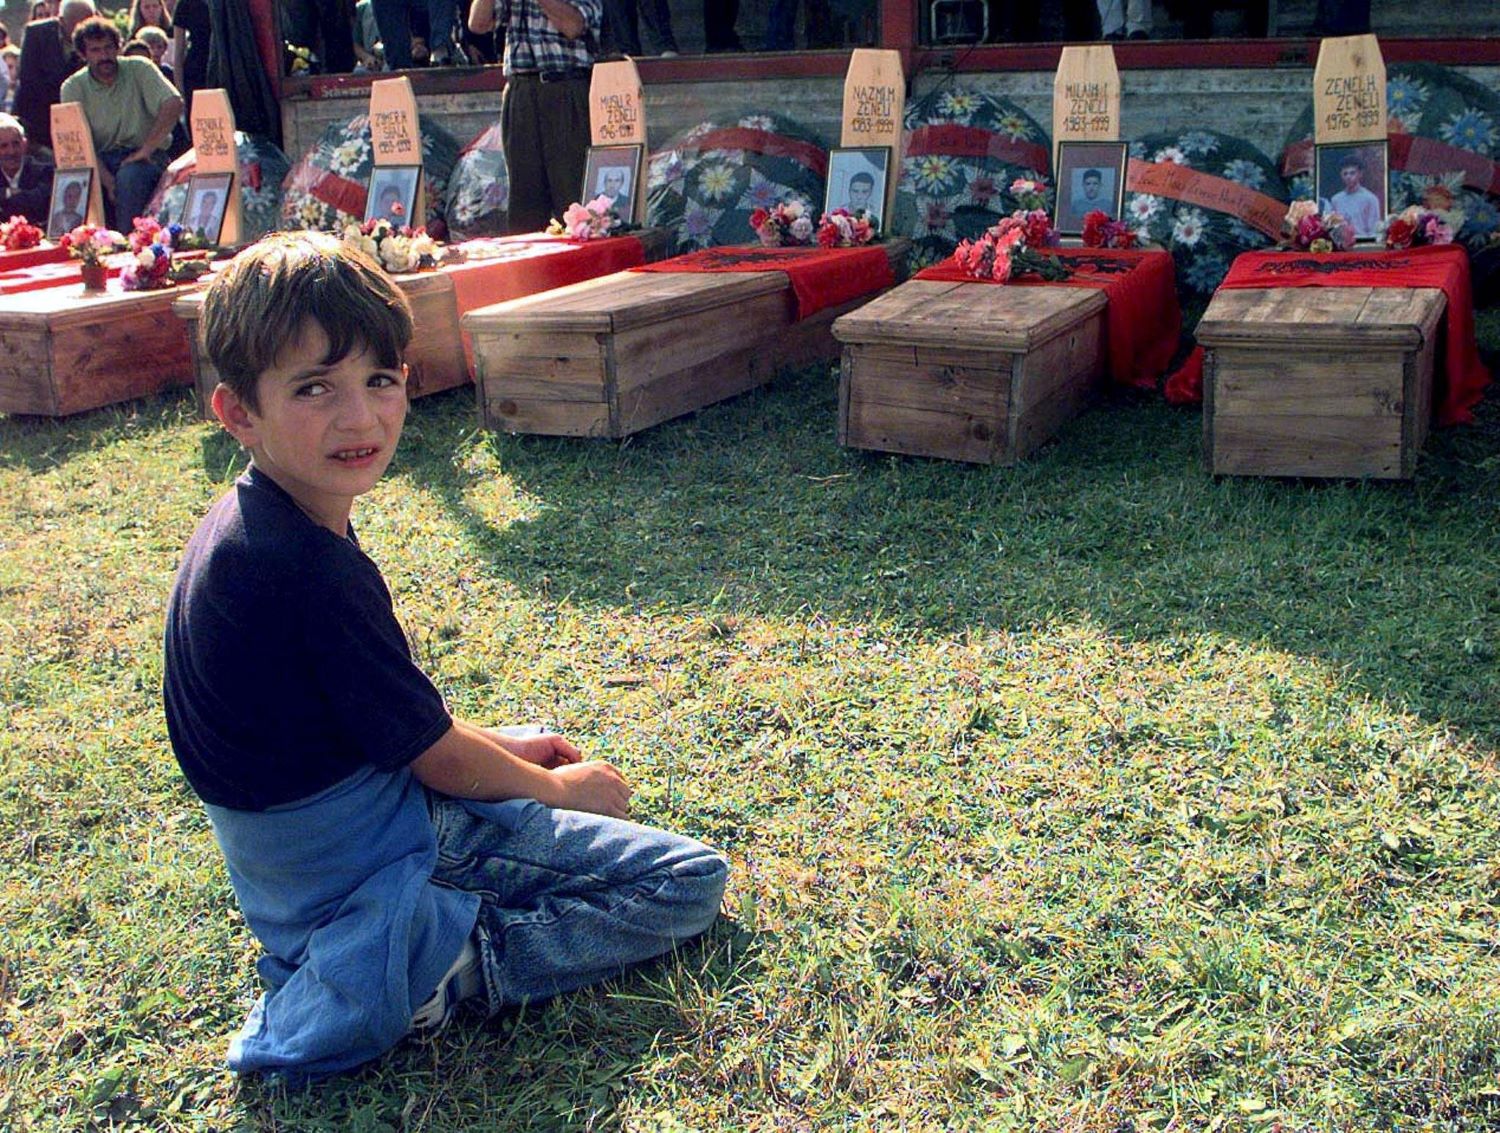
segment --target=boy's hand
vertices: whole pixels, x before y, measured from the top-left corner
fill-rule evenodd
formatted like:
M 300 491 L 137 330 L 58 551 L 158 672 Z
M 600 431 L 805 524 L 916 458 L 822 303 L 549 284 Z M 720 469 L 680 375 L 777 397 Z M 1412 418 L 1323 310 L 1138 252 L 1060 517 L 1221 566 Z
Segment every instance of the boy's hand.
M 521 759 L 549 770 L 581 762 L 581 753 L 571 742 L 556 733 L 546 732 L 533 736 L 515 737 L 486 729 L 486 734 Z
M 554 769 L 555 776 L 563 781 L 564 797 L 563 808 L 589 812 L 621 819 L 628 817 L 631 789 L 619 772 L 610 765 L 601 761 L 589 761 L 565 764 Z

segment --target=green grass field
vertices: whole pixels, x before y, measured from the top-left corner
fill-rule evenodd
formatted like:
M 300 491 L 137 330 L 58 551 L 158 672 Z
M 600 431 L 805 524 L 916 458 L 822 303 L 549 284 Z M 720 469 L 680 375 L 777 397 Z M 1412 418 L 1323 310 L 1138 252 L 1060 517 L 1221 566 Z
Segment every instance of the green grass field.
M 822 370 L 786 376 L 763 390 L 617 444 L 480 434 L 467 389 L 417 403 L 393 474 L 355 513 L 366 547 L 385 570 L 416 651 L 458 713 L 496 723 L 550 721 L 633 778 L 640 817 L 710 840 L 733 859 L 725 916 L 701 943 L 600 988 L 405 1044 L 363 1072 L 292 1095 L 223 1070 L 224 1045 L 256 994 L 253 941 L 239 918 L 208 826 L 171 760 L 159 703 L 161 616 L 177 554 L 202 511 L 243 466 L 232 442 L 195 418 L 186 393 L 61 421 L 0 420 L 0 861 L 0 1129 L 521 1130 L 1471 1130 L 1500 1127 L 1500 663 L 1500 410 L 1486 404 L 1477 427 L 1436 432 L 1413 484 L 1210 480 L 1199 464 L 1199 415 L 1140 400 L 1109 399 L 1022 467 L 994 469 L 842 451 L 833 439 L 835 381 Z

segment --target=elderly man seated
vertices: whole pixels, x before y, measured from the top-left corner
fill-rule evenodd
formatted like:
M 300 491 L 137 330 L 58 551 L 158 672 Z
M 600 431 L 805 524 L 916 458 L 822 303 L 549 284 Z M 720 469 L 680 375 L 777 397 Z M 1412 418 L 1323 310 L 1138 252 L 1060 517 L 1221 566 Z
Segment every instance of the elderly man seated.
M 53 167 L 29 157 L 25 128 L 18 119 L 8 114 L 0 114 L 0 221 L 14 215 L 23 215 L 33 223 L 45 226 L 53 179 Z
M 168 162 L 167 147 L 183 105 L 180 96 L 149 58 L 120 57 L 122 35 L 111 21 L 98 17 L 83 21 L 74 32 L 74 43 L 86 66 L 63 82 L 59 100 L 80 103 L 88 120 L 100 166 L 101 185 L 113 197 L 115 225 L 120 231 L 128 231 L 135 217 L 143 212 Z

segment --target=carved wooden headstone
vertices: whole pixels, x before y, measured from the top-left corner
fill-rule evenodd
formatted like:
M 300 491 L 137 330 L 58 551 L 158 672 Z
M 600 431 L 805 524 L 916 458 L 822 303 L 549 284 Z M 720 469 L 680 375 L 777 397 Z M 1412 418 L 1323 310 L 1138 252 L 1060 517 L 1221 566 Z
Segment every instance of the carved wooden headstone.
M 1385 141 L 1387 136 L 1386 70 L 1376 35 L 1369 34 L 1322 40 L 1314 77 L 1314 141 L 1319 144 L 1372 141 Z
M 904 72 L 899 51 L 860 48 L 852 51 L 844 88 L 841 136 L 841 145 L 847 147 L 889 146 L 892 152 L 886 180 L 884 206 L 879 216 L 891 217 L 902 157 L 905 92 Z
M 242 207 L 234 116 L 227 91 L 214 88 L 198 90 L 194 96 L 190 124 L 195 153 L 195 165 L 197 174 L 229 174 L 231 178 L 218 243 L 228 246 L 237 245 L 242 241 Z
M 623 219 L 631 223 L 643 222 L 647 180 L 647 164 L 644 159 L 647 140 L 643 88 L 635 62 L 627 58 L 594 65 L 592 72 L 589 96 L 591 145 L 602 146 L 639 144 L 643 147 L 635 186 L 631 196 L 630 216 Z
M 1053 163 L 1055 172 L 1059 142 L 1066 141 L 1118 141 L 1120 137 L 1120 81 L 1112 47 L 1107 44 L 1063 47 L 1054 83 L 1053 100 Z
M 106 224 L 98 162 L 89 125 L 81 104 L 72 102 L 53 104 L 50 109 L 50 118 L 55 164 L 57 171 L 88 169 L 93 173 L 85 217 L 86 222 L 94 224 Z
M 382 166 L 422 166 L 420 126 L 415 97 L 408 76 L 374 81 L 371 86 L 369 114 L 374 165 L 378 168 Z M 423 224 L 427 214 L 424 179 L 419 175 L 417 192 L 409 221 L 414 227 Z

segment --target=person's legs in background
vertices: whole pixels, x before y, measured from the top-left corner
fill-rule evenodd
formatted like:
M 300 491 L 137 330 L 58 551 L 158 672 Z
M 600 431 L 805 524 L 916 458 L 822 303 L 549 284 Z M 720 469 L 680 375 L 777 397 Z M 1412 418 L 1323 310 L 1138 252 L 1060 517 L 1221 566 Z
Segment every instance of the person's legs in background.
M 432 65 L 437 66 L 453 63 L 461 64 L 467 61 L 458 46 L 456 32 L 457 0 L 427 0 L 426 8 L 429 24 L 428 36 L 429 60 Z
M 636 56 L 641 55 L 641 44 L 638 31 L 636 0 L 603 0 L 603 20 L 601 36 L 601 46 L 603 55 L 621 54 Z
M 703 10 L 705 37 L 705 50 L 710 53 L 743 51 L 743 45 L 735 31 L 739 8 L 739 0 L 703 0 Z
M 655 53 L 662 55 L 679 55 L 679 49 L 672 29 L 670 8 L 668 0 L 639 0 L 639 14 L 649 33 Z
M 115 148 L 98 153 L 99 163 L 114 176 L 113 207 L 114 226 L 117 231 L 128 233 L 132 228 L 135 217 L 142 215 L 161 178 L 167 163 L 164 154 L 149 161 L 126 162 L 125 158 L 135 151 L 125 148 Z
M 409 6 L 408 0 L 371 0 L 384 51 L 387 67 L 392 70 L 406 69 L 413 66 Z

